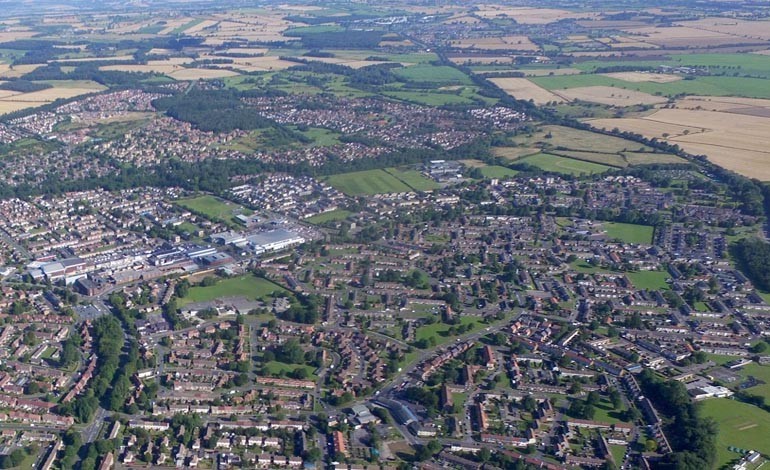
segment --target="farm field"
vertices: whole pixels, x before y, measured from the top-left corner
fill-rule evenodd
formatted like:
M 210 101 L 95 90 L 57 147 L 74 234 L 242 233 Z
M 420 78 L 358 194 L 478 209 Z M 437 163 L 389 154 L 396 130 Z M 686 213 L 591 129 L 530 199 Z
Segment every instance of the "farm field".
M 58 99 L 66 99 L 78 96 L 105 90 L 105 87 L 95 82 L 94 81 L 53 81 L 43 82 L 52 85 L 52 87 L 44 90 L 26 93 L 20 93 L 14 92 L 4 93 L 2 98 L 0 98 L 0 114 L 4 114 L 20 110 L 44 105 L 53 102 Z
M 642 225 L 631 224 L 612 222 L 607 222 L 602 224 L 608 237 L 618 239 L 627 243 L 631 243 L 650 244 L 652 241 L 654 227 Z
M 713 418 L 719 426 L 719 431 L 717 437 L 717 468 L 721 467 L 738 458 L 739 454 L 729 451 L 728 447 L 732 446 L 744 449 L 756 450 L 766 455 L 770 453 L 770 442 L 767 438 L 770 433 L 770 414 L 752 405 L 726 398 L 716 398 L 705 400 L 702 404 L 702 415 Z
M 664 83 L 668 83 L 681 80 L 682 76 L 671 74 L 654 73 L 642 72 L 617 72 L 613 73 L 605 73 L 604 76 L 633 83 L 645 82 Z
M 394 72 L 397 76 L 405 80 L 416 82 L 427 82 L 435 84 L 459 84 L 468 85 L 472 84 L 470 78 L 455 68 L 447 66 L 419 65 L 415 65 L 409 67 L 397 69 Z
M 402 100 L 430 106 L 459 105 L 468 105 L 474 103 L 470 99 L 450 93 L 407 91 L 383 91 L 383 95 Z
M 219 280 L 215 285 L 206 287 L 198 286 L 189 288 L 188 294 L 179 300 L 178 305 L 183 306 L 190 303 L 197 302 L 206 302 L 225 297 L 244 297 L 250 300 L 259 300 L 264 298 L 274 292 L 289 292 L 282 287 L 268 280 L 248 274 L 241 276 Z
M 175 204 L 188 209 L 194 212 L 202 214 L 209 218 L 217 220 L 230 221 L 236 215 L 243 214 L 250 215 L 252 211 L 234 203 L 217 198 L 213 196 L 203 196 L 194 198 L 177 200 Z
M 381 169 L 340 174 L 331 176 L 326 180 L 330 185 L 348 195 L 370 195 L 388 193 L 410 192 L 411 188 L 403 182 L 392 175 Z
M 623 107 L 637 105 L 647 105 L 664 103 L 668 100 L 663 97 L 637 91 L 604 86 L 594 86 L 590 87 L 571 88 L 556 93 L 569 101 L 579 100 L 618 107 Z
M 611 168 L 604 165 L 567 158 L 545 153 L 540 153 L 535 155 L 526 157 L 516 161 L 519 163 L 525 163 L 539 168 L 544 171 L 574 175 L 603 173 Z
M 489 80 L 515 99 L 524 100 L 531 100 L 536 104 L 542 105 L 551 102 L 555 102 L 560 103 L 565 101 L 563 98 L 525 78 L 493 78 Z
M 512 139 L 521 147 L 540 147 L 544 149 L 557 148 L 578 151 L 613 154 L 628 151 L 644 151 L 652 149 L 641 144 L 614 136 L 610 136 L 594 132 L 559 126 L 544 126 L 531 134 L 522 134 Z
M 767 163 L 770 158 L 770 116 L 743 114 L 687 109 L 661 109 L 651 115 L 641 118 L 601 119 L 587 121 L 595 127 L 609 129 L 616 128 L 641 134 L 651 138 L 655 137 L 665 139 L 678 145 L 686 151 L 695 155 L 705 155 L 714 163 L 744 175 L 766 181 L 770 180 L 770 167 Z M 750 107 L 741 108 L 743 112 L 750 108 L 758 114 L 767 113 L 768 107 Z

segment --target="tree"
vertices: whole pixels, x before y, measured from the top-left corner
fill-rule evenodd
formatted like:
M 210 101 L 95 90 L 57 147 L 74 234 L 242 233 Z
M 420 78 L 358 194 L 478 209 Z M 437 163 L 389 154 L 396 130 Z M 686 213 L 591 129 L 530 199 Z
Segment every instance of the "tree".
M 610 390 L 609 394 L 609 398 L 612 404 L 614 409 L 618 409 L 621 407 L 622 403 L 621 395 L 619 391 L 618 390 L 614 388 Z
M 648 452 L 654 452 L 657 450 L 658 446 L 657 442 L 653 439 L 647 439 L 645 442 L 645 450 Z

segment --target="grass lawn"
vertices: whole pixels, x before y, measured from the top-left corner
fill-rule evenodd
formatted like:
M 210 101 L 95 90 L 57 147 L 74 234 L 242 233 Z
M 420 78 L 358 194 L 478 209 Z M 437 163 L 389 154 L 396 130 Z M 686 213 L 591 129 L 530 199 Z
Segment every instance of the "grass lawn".
M 668 285 L 665 281 L 669 276 L 667 272 L 659 271 L 641 271 L 639 272 L 630 272 L 626 274 L 637 289 L 659 290 L 668 289 Z
M 610 269 L 604 268 L 600 266 L 594 266 L 590 264 L 584 260 L 578 260 L 570 264 L 571 268 L 576 271 L 580 273 L 590 274 L 603 273 L 608 273 L 613 271 Z
M 251 300 L 258 300 L 266 297 L 274 291 L 287 292 L 284 288 L 268 280 L 248 274 L 231 278 L 219 280 L 215 285 L 206 287 L 196 286 L 189 289 L 188 295 L 178 300 L 178 306 L 183 306 L 189 303 L 196 302 L 205 302 L 225 297 L 244 297 Z
M 596 411 L 593 420 L 608 423 L 617 423 L 626 422 L 621 418 L 621 414 L 624 408 L 619 409 L 617 410 L 613 407 L 611 402 L 603 398 L 595 407 Z
M 310 380 L 314 381 L 319 378 L 314 374 L 315 368 L 307 365 L 293 364 L 288 364 L 276 361 L 272 361 L 263 364 L 264 369 L 269 376 L 276 377 L 280 377 L 289 374 L 298 369 L 304 369 L 307 373 L 307 378 L 304 380 Z
M 770 401 L 770 366 L 765 366 L 754 363 L 747 365 L 736 371 L 738 373 L 745 379 L 751 376 L 766 383 L 745 389 L 746 392 L 755 395 L 762 395 L 766 400 Z M 731 357 L 730 359 L 736 359 Z
M 594 163 L 557 156 L 545 153 L 541 153 L 517 160 L 518 163 L 525 163 L 539 168 L 544 171 L 574 175 L 603 173 L 601 172 L 609 171 L 610 167 Z
M 623 461 L 627 448 L 627 446 L 621 445 L 609 444 L 610 451 L 617 465 L 620 465 Z
M 313 146 L 322 147 L 335 145 L 340 143 L 338 137 L 340 136 L 336 132 L 322 128 L 310 128 L 309 130 L 299 132 L 305 136 L 313 140 Z
M 386 168 L 384 171 L 393 176 L 416 191 L 429 191 L 438 189 L 442 186 L 435 181 L 424 176 L 419 171 L 413 170 L 401 170 L 397 168 Z
M 251 211 L 237 204 L 212 196 L 207 195 L 188 199 L 177 200 L 176 204 L 189 210 L 203 215 L 210 219 L 219 220 L 229 222 L 236 215 L 242 214 L 251 215 Z
M 410 192 L 411 188 L 403 182 L 392 175 L 381 169 L 371 170 L 347 173 L 330 176 L 327 181 L 330 185 L 348 195 L 370 195 L 386 193 L 391 193 Z
M 650 226 L 610 222 L 602 223 L 608 237 L 620 240 L 627 243 L 647 244 L 651 244 L 653 235 L 654 228 Z
M 701 405 L 702 415 L 714 418 L 720 427 L 717 438 L 717 468 L 721 467 L 740 456 L 736 453 L 729 451 L 727 447 L 732 446 L 748 450 L 756 450 L 766 455 L 770 453 L 770 441 L 767 437 L 770 433 L 770 414 L 754 406 L 726 398 L 716 398 L 705 400 Z
M 353 213 L 346 210 L 340 209 L 327 212 L 310 217 L 304 220 L 309 223 L 314 224 L 320 224 L 331 221 L 337 221 L 345 219 Z
M 519 172 L 506 167 L 495 165 L 491 166 L 485 166 L 480 168 L 481 173 L 483 174 L 485 178 L 494 178 L 501 179 L 514 176 Z
M 435 338 L 436 345 L 440 345 L 451 340 L 453 337 L 448 335 L 448 332 L 452 325 L 448 325 L 438 321 L 436 323 L 429 325 L 422 326 L 416 329 L 415 334 L 415 340 L 425 339 L 430 340 L 431 337 Z M 473 330 L 476 330 L 484 325 L 478 318 L 463 316 L 465 317 L 460 317 L 460 324 L 464 326 L 469 324 L 473 324 Z

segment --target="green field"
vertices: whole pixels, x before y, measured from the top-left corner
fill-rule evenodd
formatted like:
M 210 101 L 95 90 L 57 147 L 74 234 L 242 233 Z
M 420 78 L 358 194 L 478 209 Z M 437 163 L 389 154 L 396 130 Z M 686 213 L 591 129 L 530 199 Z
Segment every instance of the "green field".
M 285 376 L 298 369 L 305 369 L 307 376 L 307 380 L 316 381 L 318 377 L 314 374 L 315 368 L 311 366 L 298 364 L 289 364 L 276 361 L 272 361 L 263 364 L 263 369 L 268 376 L 275 377 L 280 377 Z
M 330 185 L 346 194 L 354 196 L 361 195 L 371 195 L 387 193 L 411 192 L 411 188 L 403 182 L 392 175 L 381 169 L 376 170 L 370 170 L 340 174 L 331 176 L 326 180 Z
M 244 297 L 250 300 L 259 300 L 264 298 L 275 291 L 284 292 L 289 292 L 282 287 L 268 280 L 250 275 L 243 275 L 241 276 L 219 280 L 215 285 L 206 287 L 197 286 L 189 288 L 188 295 L 178 300 L 178 304 L 180 307 L 193 302 L 206 302 L 225 297 Z
M 604 165 L 572 159 L 544 153 L 534 155 L 517 160 L 517 163 L 525 163 L 539 168 L 544 171 L 574 175 L 603 173 L 611 168 Z
M 414 82 L 428 82 L 434 84 L 442 84 L 446 85 L 455 84 L 462 84 L 467 85 L 472 84 L 470 78 L 463 73 L 453 67 L 447 66 L 435 66 L 427 64 L 423 64 L 397 69 L 393 72 L 401 79 Z
M 739 454 L 729 451 L 727 447 L 732 446 L 748 450 L 756 450 L 766 455 L 770 454 L 770 414 L 754 406 L 730 399 L 723 398 L 706 399 L 702 404 L 702 415 L 714 418 L 719 426 L 719 432 L 717 438 L 717 467 L 719 468 L 738 458 Z
M 567 151 L 577 151 L 594 153 L 617 154 L 628 151 L 653 150 L 648 147 L 636 142 L 617 137 L 589 131 L 560 126 L 549 125 L 538 129 L 530 134 L 520 134 L 513 139 L 519 147 L 539 147 L 545 150 L 554 149 L 558 152 Z
M 765 366 L 753 363 L 743 367 L 737 371 L 744 379 L 752 376 L 766 383 L 745 389 L 746 392 L 753 395 L 760 395 L 770 402 L 770 366 Z
M 606 222 L 602 224 L 609 238 L 618 239 L 626 243 L 651 244 L 652 242 L 654 227 L 650 226 L 611 222 Z
M 659 290 L 668 289 L 668 284 L 664 281 L 669 277 L 668 273 L 661 271 L 641 271 L 639 272 L 630 272 L 626 274 L 637 289 Z
M 709 67 L 713 73 L 720 73 L 724 71 L 730 74 L 734 73 L 766 77 L 770 76 L 770 57 L 757 54 L 743 54 L 689 54 L 673 55 L 667 60 L 646 61 L 642 60 L 638 61 L 588 61 L 576 63 L 571 66 L 586 72 L 593 72 L 599 67 L 604 67 L 622 65 L 626 66 L 630 64 L 641 67 L 656 67 L 660 65 L 677 66 L 702 66 Z
M 339 221 L 345 219 L 353 213 L 346 210 L 340 209 L 327 212 L 310 217 L 304 220 L 309 223 L 314 224 L 320 224 L 331 221 Z
M 490 166 L 485 166 L 480 168 L 481 174 L 486 178 L 494 178 L 501 179 L 514 176 L 519 172 L 506 167 L 495 165 Z
M 416 191 L 429 191 L 438 189 L 442 186 L 435 181 L 424 176 L 419 171 L 413 170 L 403 170 L 396 168 L 386 168 L 384 171 L 393 176 Z
M 639 91 L 655 95 L 672 96 L 683 94 L 714 96 L 737 96 L 755 98 L 770 98 L 770 90 L 766 79 L 728 76 L 704 76 L 691 79 L 665 83 L 644 82 L 634 83 L 595 74 L 536 77 L 529 79 L 534 83 L 548 90 L 554 90 L 595 86 L 606 86 Z
M 193 212 L 201 214 L 211 219 L 224 221 L 228 222 L 236 215 L 242 214 L 251 215 L 252 211 L 234 203 L 209 195 L 186 199 L 177 200 L 175 204 L 188 209 Z
M 433 323 L 435 324 L 421 326 L 415 330 L 415 340 L 419 341 L 419 340 L 423 339 L 429 340 L 434 337 L 436 346 L 450 341 L 453 338 L 447 334 L 452 325 L 448 325 L 440 322 Z M 483 325 L 478 318 L 474 318 L 465 316 L 460 318 L 459 324 L 464 326 L 468 324 L 474 324 L 473 329 L 478 329 Z

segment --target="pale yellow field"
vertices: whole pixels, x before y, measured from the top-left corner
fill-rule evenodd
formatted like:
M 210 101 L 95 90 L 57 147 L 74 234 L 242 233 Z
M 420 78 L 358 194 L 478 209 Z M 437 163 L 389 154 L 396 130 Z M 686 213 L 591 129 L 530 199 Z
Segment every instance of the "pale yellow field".
M 602 74 L 605 76 L 634 83 L 643 82 L 666 83 L 677 81 L 682 79 L 682 77 L 677 75 L 656 73 L 630 72 L 617 72 L 615 73 L 610 73 Z
M 166 27 L 157 34 L 161 35 L 166 35 L 170 34 L 175 30 L 187 24 L 193 20 L 189 17 L 182 17 L 184 18 L 179 18 L 168 20 L 166 23 Z
M 294 62 L 283 60 L 275 56 L 243 57 L 233 58 L 222 56 L 213 56 L 205 55 L 200 58 L 217 59 L 215 58 L 231 59 L 233 62 L 224 66 L 228 68 L 232 68 L 246 72 L 252 72 L 276 70 L 282 70 L 299 64 Z
M 647 105 L 665 103 L 667 98 L 636 91 L 628 90 L 605 86 L 593 86 L 591 87 L 582 87 L 560 90 L 555 93 L 569 101 L 576 100 L 585 101 L 621 107 L 643 104 Z
M 43 103 L 51 102 L 60 98 L 71 98 L 85 94 L 91 93 L 101 90 L 90 88 L 51 88 L 44 90 L 35 92 L 19 94 L 1 100 L 4 101 Z
M 753 52 L 754 54 L 763 55 L 770 55 L 770 49 L 766 50 L 757 51 Z
M 20 31 L 4 31 L 0 32 L 0 43 L 5 42 L 9 42 L 20 39 L 25 39 L 30 38 L 39 33 L 35 32 L 36 31 L 22 30 Z
M 8 64 L 0 64 L 0 78 L 17 78 L 27 74 L 33 71 L 42 66 L 41 64 L 27 64 L 12 66 Z
M 636 28 L 632 29 L 639 41 L 656 45 L 663 47 L 683 47 L 697 45 L 701 47 L 742 43 L 746 41 L 745 38 L 741 38 L 718 32 L 678 26 L 671 27 L 652 27 Z
M 0 115 L 6 114 L 25 109 L 41 106 L 46 103 L 33 102 L 29 102 L 11 101 L 0 100 Z
M 564 102 L 563 98 L 539 86 L 524 78 L 494 78 L 489 79 L 507 93 L 517 99 L 524 100 L 532 100 L 537 104 L 544 104 L 550 102 Z
M 629 119 L 606 119 L 589 121 L 594 127 L 611 129 L 616 127 L 620 129 L 638 133 L 650 137 L 664 138 L 670 142 L 675 143 L 689 153 L 697 155 L 705 155 L 715 163 L 742 174 L 763 180 L 770 180 L 770 117 L 763 117 L 715 111 L 684 109 L 661 109 L 651 115 L 643 118 Z
M 501 157 L 510 160 L 515 160 L 527 156 L 535 154 L 540 152 L 540 149 L 536 148 L 528 147 L 500 147 L 492 149 L 492 153 L 496 156 Z
M 526 24 L 547 24 L 564 19 L 577 18 L 595 18 L 600 14 L 591 12 L 583 13 L 576 13 L 565 10 L 545 8 L 512 7 L 497 5 L 478 5 L 478 9 L 475 14 L 483 18 L 494 18 L 500 16 L 505 16 L 513 18 L 519 23 Z
M 680 22 L 676 24 L 684 26 L 712 31 L 754 39 L 770 40 L 770 21 L 752 21 L 740 19 L 730 18 L 709 17 L 694 21 Z
M 676 107 L 683 109 L 701 109 L 711 111 L 736 112 L 745 113 L 748 109 L 755 108 L 761 108 L 770 109 L 770 100 L 749 98 L 731 97 L 690 96 L 676 101 Z
M 165 74 L 177 80 L 191 80 L 208 79 L 221 78 L 239 75 L 237 72 L 225 69 L 211 69 L 189 68 L 184 68 Z
M 449 45 L 452 47 L 465 49 L 470 48 L 492 50 L 506 50 L 535 51 L 539 50 L 538 46 L 530 41 L 528 37 L 524 36 L 503 36 L 505 37 L 481 38 L 473 38 L 450 41 Z
M 13 96 L 19 95 L 21 93 L 20 92 L 8 90 L 4 90 L 0 89 L 0 99 L 7 98 Z

